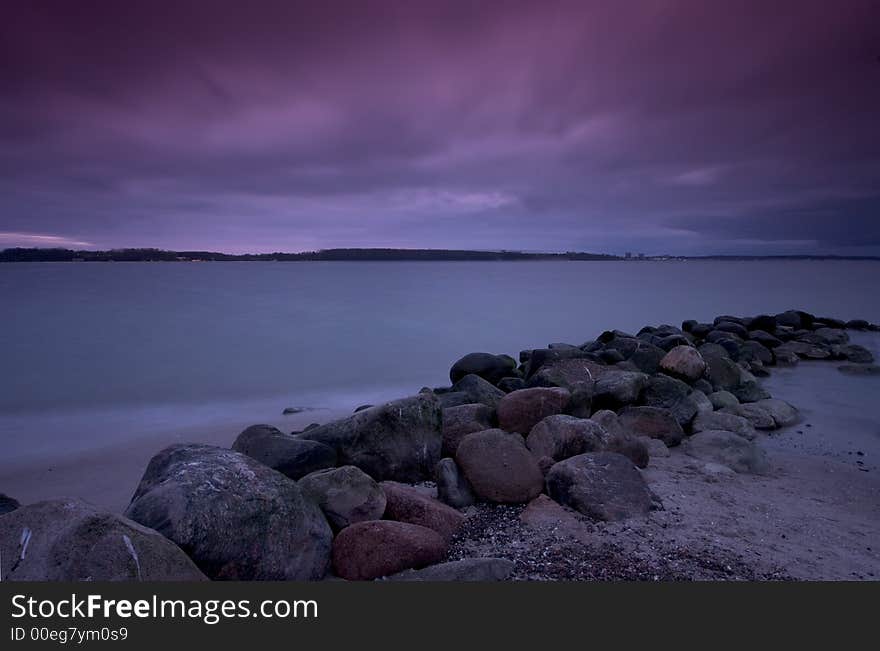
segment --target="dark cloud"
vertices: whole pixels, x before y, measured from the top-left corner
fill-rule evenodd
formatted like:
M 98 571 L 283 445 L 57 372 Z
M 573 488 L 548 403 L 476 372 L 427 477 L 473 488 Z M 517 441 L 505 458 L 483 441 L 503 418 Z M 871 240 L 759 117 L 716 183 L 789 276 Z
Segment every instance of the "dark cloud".
M 879 253 L 876 188 L 880 187 L 880 52 L 870 0 L 836 5 L 822 1 L 707 3 L 696 0 L 646 0 L 642 2 L 163 2 L 34 2 L 7 9 L 0 36 L 0 247 L 52 237 L 104 247 L 129 245 L 234 250 L 290 250 L 338 246 L 411 246 L 707 253 L 783 252 Z

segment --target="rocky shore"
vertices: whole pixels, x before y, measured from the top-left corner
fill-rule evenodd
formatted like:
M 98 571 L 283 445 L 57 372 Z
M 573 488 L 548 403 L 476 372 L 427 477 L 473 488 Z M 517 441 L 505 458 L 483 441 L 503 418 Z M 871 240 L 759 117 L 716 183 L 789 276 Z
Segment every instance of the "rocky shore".
M 877 376 L 872 351 L 850 341 L 849 331 L 880 331 L 880 326 L 861 320 L 844 321 L 792 310 L 773 315 L 720 316 L 711 323 L 647 326 L 634 334 L 611 329 L 584 344 L 554 343 L 512 356 L 481 352 L 469 353 L 451 365 L 450 384 L 377 406 L 363 406 L 347 418 L 287 433 L 264 424 L 246 428 L 228 448 L 197 444 L 172 445 L 152 457 L 124 514 L 110 513 L 73 498 L 23 505 L 0 493 L 0 551 L 2 580 L 507 580 L 646 580 L 827 578 L 814 559 L 845 542 L 845 554 L 833 565 L 832 578 L 871 578 L 878 559 L 870 543 L 878 522 L 854 518 L 842 528 L 800 525 L 801 520 L 842 518 L 840 502 L 854 499 L 877 504 L 877 485 L 858 486 L 827 461 L 768 455 L 761 441 L 801 419 L 796 406 L 772 397 L 760 381 L 773 367 L 797 365 L 801 360 L 826 360 L 850 375 Z M 834 482 L 811 483 L 813 476 L 827 474 Z

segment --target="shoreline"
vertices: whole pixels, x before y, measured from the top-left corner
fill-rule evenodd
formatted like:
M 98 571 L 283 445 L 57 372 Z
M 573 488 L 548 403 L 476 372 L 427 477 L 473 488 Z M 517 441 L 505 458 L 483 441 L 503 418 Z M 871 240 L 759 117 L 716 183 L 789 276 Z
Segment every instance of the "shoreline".
M 542 494 L 514 505 L 494 504 L 486 498 L 459 508 L 461 522 L 440 559 L 454 564 L 489 557 L 510 561 L 509 578 L 534 580 L 587 579 L 685 580 L 874 579 L 880 574 L 880 550 L 865 541 L 880 539 L 880 433 L 842 440 L 836 433 L 849 425 L 817 399 L 797 417 L 771 426 L 773 433 L 756 432 L 749 449 L 762 451 L 768 468 L 758 471 L 731 470 L 723 456 L 695 456 L 689 441 L 702 431 L 689 424 L 704 408 L 686 416 L 685 429 L 677 441 L 655 433 L 639 444 L 651 453 L 639 473 L 657 505 L 642 514 L 603 521 L 569 503 L 559 503 Z M 0 476 L 0 488 L 25 503 L 74 495 L 116 513 L 123 513 L 151 456 L 165 446 L 197 440 L 224 448 L 240 449 L 235 424 L 222 428 L 188 428 L 160 439 L 149 437 L 83 452 L 48 468 L 37 462 Z M 686 329 L 650 329 L 637 336 L 610 330 L 582 348 L 565 344 L 522 352 L 520 368 L 506 370 L 508 384 L 498 397 L 533 391 L 564 391 L 569 402 L 563 413 L 573 413 L 578 383 L 569 379 L 533 382 L 542 372 L 575 365 L 582 371 L 621 378 L 645 374 L 635 366 L 628 341 L 670 339 L 663 362 L 677 349 L 704 350 L 698 361 L 728 349 L 758 350 L 745 342 L 766 339 L 719 336 L 705 348 L 712 325 L 699 337 L 687 330 L 705 327 L 685 321 Z M 785 389 L 800 386 L 784 378 L 805 370 L 814 377 L 798 389 L 811 388 L 816 398 L 836 390 L 833 380 L 873 387 L 874 378 L 851 377 L 835 370 L 843 361 L 803 361 L 803 368 L 785 368 L 779 377 L 756 357 L 733 366 L 754 382 L 749 371 L 770 377 L 745 388 L 742 404 L 761 405 L 767 384 L 774 387 L 774 398 L 788 399 Z M 352 416 L 350 409 L 307 410 L 277 419 L 294 434 L 282 436 L 296 442 L 329 441 L 323 433 L 348 422 L 371 422 L 372 414 L 414 398 L 384 404 Z M 852 339 L 826 331 L 847 332 L 816 319 L 819 326 L 811 331 L 846 342 L 847 355 L 877 354 L 880 337 L 876 332 L 854 332 Z M 461 400 L 459 383 L 451 387 L 424 390 L 418 395 L 442 405 L 444 437 L 452 409 L 485 405 L 478 400 Z M 409 488 L 437 505 L 439 484 L 430 481 Z M 593 386 L 587 414 L 578 413 L 574 420 L 596 420 L 600 394 Z M 690 380 L 692 396 L 715 388 L 701 371 Z M 644 398 L 618 399 L 617 419 L 623 419 L 629 404 L 644 404 Z M 648 376 L 681 383 L 679 371 L 670 369 Z M 816 350 L 794 346 L 800 356 L 817 356 L 826 344 L 812 343 Z M 781 360 L 786 345 L 779 341 L 771 349 L 774 361 Z M 495 370 L 459 369 L 459 377 L 471 377 Z M 542 565 L 535 560 L 541 549 L 557 560 Z M 505 426 L 503 413 L 492 410 L 492 426 Z M 755 412 L 733 410 L 739 419 L 756 417 Z M 507 366 L 504 356 L 479 363 Z M 785 341 L 816 341 L 805 333 Z M 82 475 L 92 477 L 91 488 L 83 490 Z M 639 420 L 627 435 L 639 439 Z M 564 458 L 546 465 L 545 474 L 563 462 Z M 386 510 L 384 522 L 395 522 Z

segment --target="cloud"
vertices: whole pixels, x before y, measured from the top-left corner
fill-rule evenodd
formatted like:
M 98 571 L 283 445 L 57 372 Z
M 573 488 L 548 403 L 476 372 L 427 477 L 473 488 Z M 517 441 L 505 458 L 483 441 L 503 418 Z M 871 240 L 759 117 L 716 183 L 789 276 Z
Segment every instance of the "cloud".
M 880 130 L 880 75 L 869 0 L 853 0 L 845 12 L 818 0 L 713 4 L 692 0 L 645 0 L 641 2 L 369 3 L 260 2 L 255 8 L 236 2 L 98 2 L 75 7 L 70 3 L 18 3 L 0 26 L 5 65 L 0 68 L 0 229 L 14 233 L 70 233 L 99 247 L 126 246 L 263 250 L 390 245 L 704 253 L 747 247 L 763 252 L 776 245 L 812 251 L 879 246 L 870 214 L 846 204 L 880 188 Z M 837 232 L 809 214 L 833 209 Z M 801 219 L 810 237 L 788 237 Z
M 7 232 L 0 232 L 0 244 L 12 246 L 33 247 L 44 247 L 48 248 L 53 247 L 90 247 L 94 245 L 90 242 L 84 241 L 57 235 L 51 235 L 27 233 Z

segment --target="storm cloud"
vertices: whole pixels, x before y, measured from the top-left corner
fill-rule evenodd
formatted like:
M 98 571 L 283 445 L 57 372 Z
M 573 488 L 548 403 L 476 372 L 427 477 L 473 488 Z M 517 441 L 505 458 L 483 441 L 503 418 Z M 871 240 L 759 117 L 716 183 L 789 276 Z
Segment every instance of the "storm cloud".
M 797 253 L 880 254 L 880 54 L 875 3 L 868 0 L 721 3 L 698 0 L 647 0 L 636 2 L 165 2 L 33 2 L 7 7 L 0 31 L 0 246 L 155 247 L 231 251 L 294 251 L 343 246 L 373 246 L 699 254 L 722 253 Z

